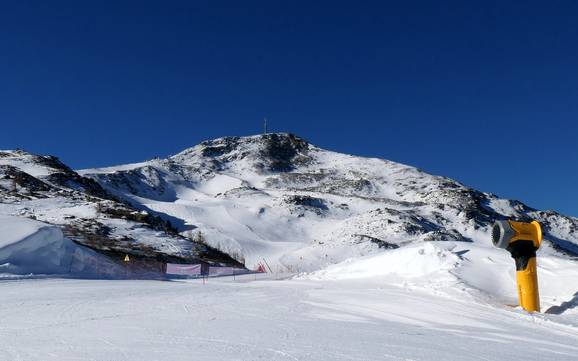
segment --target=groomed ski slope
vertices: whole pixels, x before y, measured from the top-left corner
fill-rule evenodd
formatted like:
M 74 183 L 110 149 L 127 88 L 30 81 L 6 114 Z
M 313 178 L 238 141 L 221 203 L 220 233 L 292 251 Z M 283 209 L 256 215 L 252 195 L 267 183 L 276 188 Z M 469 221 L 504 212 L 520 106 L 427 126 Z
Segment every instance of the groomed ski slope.
M 345 279 L 333 275 L 328 271 L 289 280 L 261 279 L 251 275 L 234 281 L 230 278 L 210 279 L 204 286 L 201 280 L 165 282 L 157 281 L 117 281 L 38 279 L 0 282 L 0 360 L 50 361 L 95 360 L 135 361 L 140 360 L 474 360 L 528 360 L 576 360 L 578 356 L 578 313 L 576 296 L 556 301 L 558 314 L 528 314 L 517 308 L 506 306 L 491 298 L 483 300 L 472 295 L 473 290 L 432 272 L 429 277 L 385 274 Z M 355 266 L 361 270 L 368 264 Z M 546 308 L 555 303 L 546 302 Z
M 66 239 L 56 226 L 23 218 L 31 215 L 45 222 L 63 225 L 70 219 L 97 219 L 107 225 L 116 225 L 115 234 L 138 235 L 133 223 L 98 215 L 96 204 L 59 197 L 9 201 L 0 208 L 0 324 L 0 360 L 125 360 L 578 360 L 578 266 L 572 252 L 578 242 L 576 219 L 529 209 L 522 204 L 472 190 L 450 180 L 387 161 L 340 155 L 309 146 L 309 162 L 299 162 L 291 173 L 258 173 L 256 165 L 271 161 L 262 155 L 270 141 L 261 137 L 219 139 L 187 150 L 169 159 L 88 172 L 112 192 L 171 219 L 187 238 L 200 231 L 207 242 L 246 261 L 247 267 L 267 259 L 275 272 L 303 272 L 281 281 L 276 274 L 212 279 L 204 286 L 201 281 L 72 280 L 58 277 L 96 277 L 86 262 L 71 262 L 71 254 L 81 252 L 81 260 L 100 256 Z M 493 247 L 488 233 L 494 219 L 522 215 L 540 219 L 548 233 L 537 255 L 542 313 L 529 315 L 517 307 L 514 264 L 508 252 Z M 189 253 L 192 242 L 178 238 L 176 243 L 150 231 L 136 238 L 168 254 Z M 48 173 L 32 169 L 30 162 L 20 161 L 14 166 L 25 167 L 42 178 Z M 28 155 L 15 152 L 17 160 Z M 276 135 L 281 141 L 289 135 Z
M 179 281 L 81 280 L 50 278 L 20 278 L 13 275 L 0 282 L 0 361 L 93 360 L 98 361 L 179 360 L 518 360 L 523 353 L 525 360 L 576 360 L 578 355 L 578 269 L 572 261 L 541 251 L 538 258 L 542 313 L 530 315 L 516 306 L 514 263 L 505 252 L 500 253 L 491 248 L 452 242 L 426 242 L 363 257 L 353 258 L 311 273 L 305 273 L 282 280 L 275 274 L 212 278 L 205 284 L 200 280 Z M 31 220 L 7 219 L 17 226 L 10 242 L 4 241 L 4 252 L 14 244 L 36 255 L 40 238 L 49 250 L 64 241 L 60 232 L 49 231 L 52 227 Z M 43 257 L 56 262 L 61 257 Z

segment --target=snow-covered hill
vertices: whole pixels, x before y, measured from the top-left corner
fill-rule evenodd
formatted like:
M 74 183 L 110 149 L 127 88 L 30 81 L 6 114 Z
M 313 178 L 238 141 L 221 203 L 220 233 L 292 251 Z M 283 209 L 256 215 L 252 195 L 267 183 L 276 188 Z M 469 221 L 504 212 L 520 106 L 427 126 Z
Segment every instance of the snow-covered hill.
M 235 262 L 227 256 L 203 244 L 189 240 L 179 235 L 167 224 L 159 218 L 146 212 L 135 209 L 115 198 L 92 179 L 83 177 L 52 156 L 39 156 L 18 150 L 16 151 L 0 151 L 0 229 L 5 238 L 9 228 L 14 228 L 14 224 L 29 224 L 12 217 L 31 218 L 49 224 L 59 226 L 59 231 L 76 242 L 97 250 L 122 255 L 126 253 L 143 257 L 189 260 L 201 259 L 217 262 Z M 43 240 L 49 244 L 51 240 L 47 238 Z M 46 261 L 39 253 L 38 257 Z M 0 258 L 0 263 L 7 260 Z
M 291 134 L 269 134 L 250 137 L 227 137 L 205 142 L 171 157 L 115 167 L 74 172 L 54 158 L 17 151 L 0 152 L 0 273 L 18 274 L 65 268 L 74 269 L 70 252 L 91 252 L 92 258 L 100 255 L 68 241 L 65 235 L 94 249 L 170 259 L 233 261 L 206 244 L 226 252 L 250 267 L 265 259 L 274 271 L 300 273 L 288 280 L 272 273 L 180 282 L 31 279 L 20 282 L 0 282 L 0 316 L 5 322 L 0 331 L 0 360 L 93 359 L 200 359 L 337 360 L 432 360 L 511 360 L 576 359 L 578 330 L 578 219 L 547 211 L 534 210 L 521 203 L 474 190 L 452 180 L 389 161 L 350 156 L 320 149 Z M 539 219 L 545 231 L 545 240 L 537 255 L 542 313 L 529 314 L 517 307 L 514 263 L 506 251 L 492 247 L 489 230 L 493 221 L 507 217 Z M 79 272 L 91 272 L 82 261 L 75 264 Z
M 156 159 L 141 163 L 108 168 L 84 170 L 79 173 L 96 181 L 107 191 L 138 208 L 159 216 L 168 221 L 183 235 L 193 239 L 201 239 L 208 244 L 229 254 L 250 267 L 264 259 L 274 267 L 291 271 L 314 271 L 350 258 L 380 253 L 384 250 L 426 241 L 452 242 L 468 249 L 490 247 L 489 228 L 495 220 L 507 217 L 538 219 L 545 229 L 544 254 L 578 254 L 578 219 L 561 215 L 555 212 L 535 210 L 517 201 L 501 199 L 494 195 L 478 191 L 447 178 L 428 174 L 415 168 L 386 160 L 351 156 L 321 149 L 294 135 L 279 133 L 246 137 L 227 137 L 203 142 L 166 159 Z

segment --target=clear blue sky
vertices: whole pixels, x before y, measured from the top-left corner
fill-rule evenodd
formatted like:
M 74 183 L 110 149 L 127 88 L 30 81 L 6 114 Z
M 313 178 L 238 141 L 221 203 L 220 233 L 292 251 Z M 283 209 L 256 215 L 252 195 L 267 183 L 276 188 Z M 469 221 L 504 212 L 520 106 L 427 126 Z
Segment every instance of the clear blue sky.
M 578 146 L 578 1 L 463 1 L 189 1 L 20 1 L 3 2 L 0 9 L 0 148 L 23 148 L 37 153 L 54 154 L 75 168 L 111 165 L 170 155 L 206 139 L 228 135 L 248 135 L 260 132 L 262 117 L 269 117 L 272 130 L 294 132 L 321 147 L 359 155 L 379 157 L 414 165 L 432 173 L 449 176 L 473 187 L 523 201 L 537 208 L 554 209 L 577 217 Z

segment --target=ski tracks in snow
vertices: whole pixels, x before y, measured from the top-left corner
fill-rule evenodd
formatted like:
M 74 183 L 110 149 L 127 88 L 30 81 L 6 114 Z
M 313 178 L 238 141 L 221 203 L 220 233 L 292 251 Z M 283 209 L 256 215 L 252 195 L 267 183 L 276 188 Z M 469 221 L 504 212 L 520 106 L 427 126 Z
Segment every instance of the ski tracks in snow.
M 75 361 L 79 360 L 114 361 L 161 360 L 182 361 L 196 359 L 209 360 L 278 360 L 283 361 L 306 360 L 499 360 L 516 360 L 522 352 L 529 354 L 527 361 L 550 359 L 574 361 L 578 352 L 578 332 L 574 327 L 557 324 L 557 318 L 550 315 L 533 316 L 468 300 L 443 297 L 425 291 L 381 284 L 357 282 L 289 280 L 281 281 L 266 280 L 254 282 L 249 277 L 233 282 L 231 278 L 212 279 L 204 286 L 200 280 L 178 282 L 126 281 L 30 280 L 0 284 L 0 361 Z

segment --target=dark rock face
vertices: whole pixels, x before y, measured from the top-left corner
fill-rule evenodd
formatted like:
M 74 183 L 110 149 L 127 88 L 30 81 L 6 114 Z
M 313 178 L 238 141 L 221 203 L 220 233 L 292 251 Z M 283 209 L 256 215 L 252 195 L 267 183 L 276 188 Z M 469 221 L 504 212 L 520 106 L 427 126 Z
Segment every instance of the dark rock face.
M 50 183 L 64 187 L 81 191 L 89 195 L 105 199 L 114 199 L 114 197 L 107 192 L 94 180 L 81 176 L 59 160 L 57 157 L 51 156 L 43 156 L 33 155 L 32 158 L 33 162 L 51 169 L 52 173 L 46 176 L 45 180 Z
M 287 203 L 301 206 L 310 208 L 314 208 L 322 210 L 327 210 L 328 208 L 326 202 L 322 199 L 310 196 L 302 195 L 294 195 L 286 198 Z
M 327 179 L 316 186 L 306 188 L 304 190 L 325 192 L 338 195 L 349 196 L 362 196 L 369 197 L 373 196 L 374 190 L 372 182 L 366 179 L 361 178 L 357 179 Z
M 30 195 L 40 192 L 45 192 L 49 191 L 53 189 L 53 187 L 38 179 L 26 173 L 21 171 L 17 168 L 12 166 L 6 165 L 2 165 L 0 168 L 0 177 L 7 180 L 11 180 L 15 188 L 16 185 L 26 190 L 29 196 Z M 7 189 L 7 191 L 12 191 L 16 192 L 16 189 Z
M 440 191 L 453 199 L 449 206 L 454 207 L 461 212 L 466 220 L 472 220 L 476 222 L 478 226 L 483 226 L 492 223 L 496 220 L 496 216 L 493 212 L 488 210 L 484 205 L 488 203 L 487 197 L 481 192 L 471 189 L 450 189 Z
M 113 196 L 106 191 L 95 181 L 89 178 L 79 176 L 76 172 L 70 173 L 53 173 L 47 176 L 46 180 L 51 183 L 59 185 L 63 187 L 78 190 L 92 196 L 105 199 L 116 200 Z
M 328 177 L 328 174 L 318 173 L 298 173 L 294 172 L 292 173 L 284 173 L 280 174 L 276 177 L 272 177 L 267 180 L 268 186 L 279 187 L 286 185 L 303 185 L 303 187 L 309 187 L 314 184 L 317 184 L 323 180 Z
M 219 251 L 200 243 L 194 245 L 194 251 L 187 255 L 179 256 L 170 255 L 162 252 L 152 246 L 140 244 L 134 238 L 127 236 L 114 236 L 113 231 L 111 228 L 93 219 L 82 219 L 71 222 L 63 227 L 63 231 L 64 235 L 77 243 L 115 258 L 123 257 L 126 253 L 144 260 L 149 259 L 164 262 L 184 263 L 182 262 L 196 263 L 201 261 L 216 264 L 226 264 L 242 267 L 244 266 L 227 255 Z M 162 236 L 159 236 L 159 243 L 163 240 Z
M 202 142 L 196 147 L 188 149 L 166 160 L 169 163 L 173 162 L 182 167 L 188 164 L 191 160 L 201 162 L 204 168 L 209 171 L 225 171 L 237 161 L 247 159 L 259 173 L 266 173 L 271 172 L 276 173 L 289 172 L 302 165 L 307 164 L 312 161 L 309 151 L 311 147 L 308 142 L 292 134 L 286 133 L 272 133 L 249 137 L 226 137 Z
M 312 159 L 307 155 L 309 148 L 309 143 L 302 139 L 292 134 L 267 134 L 262 136 L 261 141 L 265 144 L 259 154 L 265 162 L 265 169 L 274 172 L 288 172 L 296 168 L 297 166 L 305 164 Z
M 1 158 L 17 157 L 20 156 L 31 164 L 44 167 L 49 170 L 49 174 L 45 176 L 38 178 L 26 173 L 15 166 L 7 165 L 0 166 L 0 174 L 4 174 L 4 179 L 11 179 L 15 184 L 26 190 L 29 194 L 34 193 L 35 197 L 45 197 L 41 192 L 55 192 L 59 190 L 66 191 L 75 190 L 96 197 L 107 199 L 115 199 L 95 181 L 89 178 L 83 177 L 64 164 L 57 158 L 53 156 L 44 156 L 32 155 L 22 150 L 11 152 L 2 152 Z
M 201 146 L 203 146 L 202 155 L 206 157 L 220 157 L 230 153 L 236 149 L 238 145 L 239 137 L 228 137 L 224 138 L 222 142 L 218 143 L 211 141 L 206 141 L 201 143 Z
M 71 168 L 67 166 L 63 163 L 57 157 L 53 156 L 46 156 L 32 155 L 33 162 L 39 165 L 42 165 L 48 168 L 67 174 L 76 174 Z
M 424 239 L 424 241 L 443 241 L 466 242 L 472 242 L 472 240 L 466 238 L 461 235 L 458 231 L 454 229 L 446 230 L 441 229 L 432 232 L 427 235 Z
M 356 237 L 358 242 L 362 242 L 369 241 L 372 243 L 377 244 L 379 248 L 384 249 L 396 249 L 400 247 L 399 245 L 387 242 L 378 238 L 367 235 L 361 234 L 355 234 L 354 236 Z

